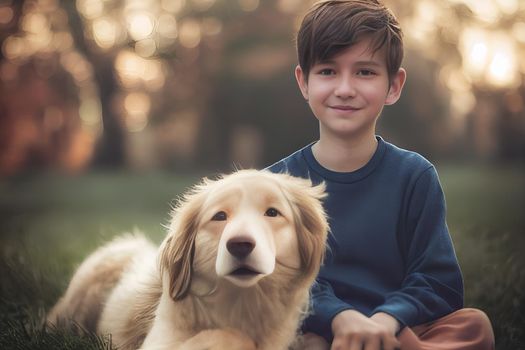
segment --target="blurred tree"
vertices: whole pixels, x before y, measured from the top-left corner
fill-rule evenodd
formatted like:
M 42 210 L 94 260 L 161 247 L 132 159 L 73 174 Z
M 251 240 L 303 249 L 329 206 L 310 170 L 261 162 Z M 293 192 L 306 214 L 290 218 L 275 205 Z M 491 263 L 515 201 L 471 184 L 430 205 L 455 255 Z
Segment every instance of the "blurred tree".
M 4 1 L 0 6 L 0 42 L 2 49 L 0 64 L 0 174 L 12 174 L 22 169 L 33 169 L 52 165 L 63 166 L 72 170 L 82 165 L 78 160 L 88 156 L 90 146 L 89 138 L 82 132 L 78 120 L 78 92 L 72 77 L 60 62 L 57 52 L 67 46 L 67 41 L 60 44 L 51 37 L 46 14 L 58 9 L 50 3 L 45 4 L 36 12 L 36 3 L 29 1 Z M 58 13 L 53 24 L 59 31 L 64 26 L 63 17 Z M 63 32 L 58 36 L 63 38 Z
M 30 0 L 21 1 L 6 0 L 0 3 L 0 135 L 0 173 L 15 173 L 32 166 L 79 170 L 91 164 L 134 168 L 165 167 L 177 169 L 227 170 L 234 164 L 242 166 L 264 166 L 316 138 L 316 122 L 295 85 L 292 69 L 296 63 L 293 36 L 299 17 L 312 1 L 284 0 Z M 490 0 L 479 2 L 472 0 L 385 0 L 399 17 L 404 30 L 407 53 L 404 65 L 408 68 L 409 78 L 402 100 L 385 111 L 380 123 L 380 133 L 402 146 L 436 157 L 475 157 L 483 159 L 525 159 L 524 75 L 525 66 L 520 58 L 525 50 L 525 5 L 517 0 Z
M 442 101 L 438 111 L 427 111 L 426 122 L 433 125 L 433 129 L 419 134 L 427 136 L 427 150 L 450 157 L 461 156 L 489 159 L 525 160 L 525 92 L 523 82 L 525 75 L 525 66 L 522 58 L 525 51 L 525 3 L 518 0 L 490 0 L 481 2 L 472 0 L 424 0 L 416 2 L 411 0 L 387 1 L 389 5 L 399 17 L 405 33 L 406 46 L 409 50 L 405 64 L 409 69 L 409 88 L 411 79 L 416 78 L 417 90 L 407 91 L 405 102 L 416 105 L 430 95 Z M 431 75 L 431 94 L 422 93 L 420 77 L 413 74 Z M 412 135 L 404 134 L 401 136 L 411 139 Z
M 115 52 L 111 51 L 104 53 L 99 52 L 91 45 L 89 45 L 86 39 L 86 29 L 74 1 L 68 0 L 61 0 L 60 4 L 66 11 L 69 21 L 72 36 L 75 46 L 86 59 L 89 63 L 93 70 L 93 78 L 98 89 L 99 100 L 101 106 L 102 128 L 103 132 L 98 142 L 93 161 L 95 166 L 110 167 L 122 167 L 125 163 L 125 153 L 124 132 L 118 116 L 112 105 L 118 91 L 114 61 L 115 61 Z
M 212 166 L 217 169 L 230 170 L 235 166 L 246 167 L 259 167 L 268 165 L 290 152 L 313 140 L 317 133 L 316 121 L 296 86 L 293 71 L 296 63 L 293 37 L 295 12 L 304 5 L 299 3 L 285 11 L 279 7 L 279 2 L 266 1 L 254 12 L 247 13 L 237 12 L 234 19 L 230 17 L 223 25 L 223 50 L 220 68 L 210 81 L 212 94 L 207 112 L 206 125 L 203 129 L 202 146 L 199 159 L 213 161 Z

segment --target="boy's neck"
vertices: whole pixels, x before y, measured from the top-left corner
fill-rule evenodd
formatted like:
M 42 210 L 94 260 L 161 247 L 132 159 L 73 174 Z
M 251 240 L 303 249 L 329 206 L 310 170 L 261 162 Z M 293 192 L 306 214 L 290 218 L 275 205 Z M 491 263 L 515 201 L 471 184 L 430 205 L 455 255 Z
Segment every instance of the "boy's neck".
M 329 139 L 322 138 L 312 146 L 312 151 L 315 158 L 322 166 L 329 170 L 337 172 L 353 172 L 365 166 L 373 156 L 377 148 L 378 143 L 375 134 L 362 140 L 351 140 Z

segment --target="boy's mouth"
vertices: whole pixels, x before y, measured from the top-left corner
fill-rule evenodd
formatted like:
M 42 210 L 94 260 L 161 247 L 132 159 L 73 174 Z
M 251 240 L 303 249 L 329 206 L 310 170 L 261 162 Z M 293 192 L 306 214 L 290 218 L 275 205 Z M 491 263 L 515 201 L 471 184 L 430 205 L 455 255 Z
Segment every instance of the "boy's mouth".
M 338 110 L 347 111 L 354 111 L 360 109 L 352 106 L 342 105 L 333 105 L 335 106 L 330 106 L 330 108 Z

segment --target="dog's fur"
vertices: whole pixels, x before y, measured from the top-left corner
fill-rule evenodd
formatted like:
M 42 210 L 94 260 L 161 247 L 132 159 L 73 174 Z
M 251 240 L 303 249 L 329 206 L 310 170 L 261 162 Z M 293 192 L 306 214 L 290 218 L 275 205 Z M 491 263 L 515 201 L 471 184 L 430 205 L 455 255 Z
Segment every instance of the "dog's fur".
M 118 238 L 95 252 L 83 262 L 74 276 L 65 294 L 48 315 L 47 322 L 59 326 L 76 325 L 85 330 L 104 334 L 111 333 L 113 342 L 120 349 L 241 349 L 280 350 L 287 349 L 295 340 L 297 328 L 308 307 L 309 289 L 315 278 L 323 258 L 328 227 L 321 201 L 324 196 L 324 185 L 312 186 L 310 181 L 264 171 L 242 170 L 214 181 L 205 180 L 187 193 L 174 210 L 169 232 L 159 249 L 140 235 L 130 235 Z

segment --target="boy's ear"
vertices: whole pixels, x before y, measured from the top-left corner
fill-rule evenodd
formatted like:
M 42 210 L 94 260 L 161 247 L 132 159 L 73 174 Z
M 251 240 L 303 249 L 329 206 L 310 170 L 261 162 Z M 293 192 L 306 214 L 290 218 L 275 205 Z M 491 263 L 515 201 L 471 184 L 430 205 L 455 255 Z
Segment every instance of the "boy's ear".
M 384 105 L 391 105 L 398 101 L 400 97 L 404 84 L 406 80 L 406 72 L 404 68 L 400 68 L 396 74 L 392 79 L 390 83 L 390 88 Z
M 298 85 L 305 100 L 308 100 L 308 89 L 307 78 L 299 65 L 297 65 L 295 69 L 295 75 Z

